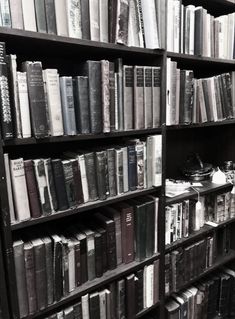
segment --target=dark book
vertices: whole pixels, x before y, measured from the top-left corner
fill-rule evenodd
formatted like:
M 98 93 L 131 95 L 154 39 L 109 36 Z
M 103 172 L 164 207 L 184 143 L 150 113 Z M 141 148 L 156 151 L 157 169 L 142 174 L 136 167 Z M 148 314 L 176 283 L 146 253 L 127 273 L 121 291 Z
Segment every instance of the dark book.
M 92 280 L 96 277 L 95 264 L 95 233 L 90 229 L 83 229 L 81 226 L 81 230 L 86 236 L 87 254 L 87 268 L 88 280 Z
M 46 308 L 47 304 L 47 275 L 46 271 L 45 246 L 44 242 L 40 239 L 39 238 L 37 239 L 33 239 L 32 242 L 34 251 L 35 265 L 35 272 L 36 288 L 37 302 L 38 310 L 41 310 Z
M 134 109 L 134 73 L 133 66 L 124 65 L 123 68 L 123 98 L 124 118 L 124 130 L 129 130 L 134 128 L 134 121 L 133 117 Z
M 27 61 L 22 63 L 22 71 L 27 72 L 27 82 L 29 98 L 30 111 L 31 119 L 31 123 L 34 136 L 38 138 L 42 138 L 49 135 L 49 130 L 47 113 L 46 108 L 46 102 L 44 88 L 42 73 L 42 66 L 41 62 L 33 62 Z
M 62 275 L 63 285 L 62 290 L 63 288 L 62 296 L 65 296 L 69 294 L 70 290 L 69 271 L 69 256 L 70 246 L 69 248 L 70 241 L 68 237 L 67 239 L 64 235 L 60 235 L 62 246 Z
M 109 19 L 108 18 L 109 24 L 109 41 L 110 43 L 114 43 L 116 38 L 117 19 L 117 6 L 118 2 L 115 0 L 109 0 L 108 5 L 109 5 L 108 9 Z
M 197 55 L 202 55 L 203 53 L 203 35 L 204 37 L 203 30 L 203 8 L 201 7 L 197 7 L 195 11 L 195 30 L 197 30 L 197 32 L 195 32 L 194 43 L 194 54 Z
M 235 273 L 232 269 L 226 268 L 222 270 L 226 273 L 226 274 L 230 276 L 230 287 L 229 302 L 229 306 L 228 313 L 229 317 L 234 317 L 235 315 L 235 280 Z M 213 301 L 214 293 L 213 295 L 213 290 L 211 289 L 211 298 Z M 215 290 L 216 289 L 215 284 L 214 284 L 212 288 Z M 210 313 L 214 313 L 214 311 L 210 311 L 212 312 Z M 214 308 L 212 309 L 214 310 Z
M 146 256 L 147 258 L 151 257 L 154 253 L 155 233 L 155 204 L 154 200 L 148 199 L 146 201 L 144 200 L 143 202 L 146 202 Z
M 135 145 L 136 154 L 136 158 L 137 166 L 136 164 L 137 172 L 137 189 L 143 189 L 144 187 L 145 170 L 144 163 L 145 165 L 144 154 L 145 150 L 144 149 L 144 143 L 142 142 L 140 142 Z
M 230 291 L 229 287 L 231 282 L 231 278 L 229 275 L 225 274 L 221 274 L 220 277 L 220 289 L 218 303 L 218 309 L 217 307 L 218 315 L 219 317 L 226 318 L 228 314 L 229 304 L 229 295 Z
M 34 0 L 35 12 L 36 19 L 37 29 L 38 32 L 47 33 L 47 25 L 46 16 L 45 5 L 45 1 L 39 0 Z
M 26 181 L 27 188 L 29 201 L 31 215 L 33 218 L 37 218 L 41 216 L 41 209 L 38 191 L 36 178 L 35 175 L 33 161 L 31 160 L 26 160 L 25 162 L 24 160 L 24 165 Z
M 46 16 L 47 28 L 47 32 L 50 34 L 57 34 L 56 21 L 55 11 L 55 7 L 54 0 L 45 0 L 45 10 Z
M 54 299 L 54 295 L 53 276 L 53 252 L 52 241 L 50 237 L 43 237 L 42 239 L 44 243 L 45 247 L 45 253 L 46 271 L 47 289 L 47 304 L 49 305 L 53 303 Z
M 135 145 L 129 145 L 127 149 L 128 151 L 128 175 L 129 187 L 131 191 L 136 190 L 137 184 L 137 165 L 136 150 Z
M 90 25 L 89 8 L 89 1 L 85 0 L 81 0 L 81 14 L 82 20 L 81 18 L 82 28 L 82 38 L 88 40 L 92 39 L 91 38 L 90 33 Z
M 117 195 L 117 191 L 116 176 L 116 170 L 115 153 L 115 149 L 111 148 L 112 149 L 107 149 L 107 157 L 108 175 L 109 193 L 111 197 Z
M 74 315 L 74 319 L 82 319 L 82 309 L 81 302 L 76 303 L 78 304 L 73 305 Z
M 123 279 L 118 281 L 117 282 L 117 319 L 119 319 L 126 318 L 125 314 L 126 304 L 125 284 L 125 280 Z M 129 306 L 128 304 L 128 306 L 127 309 Z
M 77 159 L 71 159 L 70 161 L 72 165 L 73 175 L 74 182 L 74 186 L 75 200 L 76 204 L 80 204 L 84 202 L 82 187 L 81 176 L 80 167 L 79 163 Z
M 0 42 L 0 79 L 1 83 L 0 90 L 0 101 L 1 105 L 0 109 L 1 125 L 1 130 L 2 138 L 4 139 L 13 138 L 14 134 L 13 129 L 12 112 L 10 102 L 10 96 L 9 89 L 8 76 L 6 59 L 5 44 L 4 42 Z
M 144 129 L 145 125 L 144 124 L 144 67 L 142 66 L 135 66 L 134 69 L 134 128 L 137 129 Z
M 79 232 L 80 233 L 76 233 L 75 236 L 80 242 L 80 268 L 81 280 L 81 284 L 85 283 L 88 279 L 87 262 L 87 239 L 85 235 L 83 233 Z
M 124 193 L 124 184 L 123 167 L 123 150 L 121 149 L 115 149 L 115 159 L 116 175 L 117 193 L 117 195 Z
M 109 92 L 110 110 L 110 132 L 115 131 L 115 66 L 113 62 L 109 62 Z
M 53 235 L 51 236 L 53 243 L 53 277 L 54 295 L 54 299 L 55 301 L 59 301 L 62 297 L 63 293 L 63 279 L 62 260 L 62 253 L 63 247 L 61 238 L 57 235 Z
M 93 61 L 89 60 L 85 62 L 83 73 L 84 71 L 84 75 L 88 76 L 89 99 L 90 113 L 90 119 L 91 133 L 101 133 L 102 131 L 103 124 L 102 117 L 102 109 L 101 88 L 101 62 L 99 61 Z
M 13 247 L 14 261 L 16 270 L 17 298 L 18 296 L 19 311 L 20 317 L 24 317 L 28 315 L 29 313 L 29 306 L 28 297 L 27 286 L 26 273 L 25 260 L 24 255 L 25 257 L 24 248 L 24 243 L 22 240 L 18 240 L 13 242 Z
M 51 203 L 52 209 L 56 211 L 58 208 L 58 202 L 56 194 L 54 176 L 53 176 L 51 160 L 50 158 L 44 160 L 45 171 L 47 179 L 48 191 L 49 189 L 49 195 Z
M 25 263 L 26 281 L 28 300 L 29 314 L 33 314 L 34 313 L 38 310 L 37 301 L 36 284 L 35 263 L 33 247 L 33 245 L 31 242 L 28 242 L 24 243 L 24 257 Z
M 88 187 L 89 199 L 90 201 L 94 201 L 98 199 L 97 177 L 96 171 L 95 154 L 94 152 L 93 152 L 88 153 L 84 154 L 85 160 L 86 173 L 87 177 Z
M 136 300 L 135 281 L 135 276 L 136 275 L 132 274 L 126 277 L 126 284 L 125 288 L 126 296 L 126 305 L 128 305 L 127 309 L 126 310 L 127 313 L 126 314 L 127 318 L 132 319 L 136 318 L 135 317 L 136 311 Z
M 100 310 L 99 297 L 99 293 L 97 292 L 90 294 L 89 299 L 89 305 L 90 319 L 101 319 L 100 316 Z
M 108 266 L 107 251 L 107 231 L 103 228 L 99 228 L 101 227 L 96 226 L 96 231 L 100 233 L 101 237 L 102 256 L 102 264 L 103 272 L 106 272 L 108 270 Z
M 68 202 L 65 184 L 65 180 L 63 168 L 62 163 L 60 159 L 53 159 L 52 162 L 52 169 L 55 183 L 55 187 L 56 195 L 58 202 L 58 209 L 60 210 L 64 210 L 68 208 Z
M 81 284 L 81 257 L 80 242 L 79 240 L 71 235 L 71 240 L 74 246 L 74 251 L 75 269 L 75 287 L 80 286 Z
M 138 270 L 136 274 L 138 279 L 136 287 L 136 313 L 138 313 L 142 311 L 144 307 L 144 298 L 143 293 L 144 289 L 143 274 L 143 269 L 139 270 Z
M 64 319 L 74 319 L 74 314 L 73 307 L 71 306 L 67 308 L 64 310 Z
M 176 302 L 173 300 L 169 301 L 165 306 L 165 313 L 166 319 L 178 319 L 182 318 L 180 316 L 180 305 Z
M 106 163 L 107 159 L 105 155 L 106 151 L 100 151 L 95 153 L 96 155 L 96 168 L 97 182 L 97 186 L 98 196 L 100 200 L 105 200 L 107 196 L 106 180 L 105 175 L 106 177 L 106 172 L 105 170 L 107 165 Z
M 115 227 L 115 221 L 107 217 L 100 213 L 96 213 L 95 215 L 95 219 L 98 224 L 99 224 L 106 230 L 107 234 L 107 257 L 108 269 L 115 269 L 117 265 L 117 259 L 116 246 Z
M 84 76 L 78 76 L 73 78 L 74 103 L 76 120 L 76 124 L 78 133 L 86 134 L 90 133 L 90 115 L 89 106 L 88 81 L 88 77 Z
M 192 122 L 193 108 L 193 73 L 194 72 L 186 70 L 188 71 L 185 71 L 185 83 L 184 100 L 183 111 L 184 109 L 183 122 L 186 123 L 190 123 Z
M 165 255 L 165 295 L 169 296 L 168 295 L 172 292 L 172 288 L 171 271 L 171 257 L 170 253 L 169 253 Z
M 101 277 L 103 274 L 103 268 L 102 251 L 102 236 L 99 232 L 95 232 L 94 238 L 95 242 L 95 273 L 96 277 Z
M 234 117 L 233 110 L 232 102 L 231 89 L 231 81 L 229 73 L 225 73 L 220 75 L 222 86 L 224 99 L 225 101 L 227 113 L 227 118 L 232 118 Z
M 159 259 L 154 261 L 154 266 L 153 283 L 153 304 L 156 304 L 159 300 L 159 280 L 160 282 L 159 266 L 160 262 Z
M 111 283 L 108 288 L 110 292 L 109 296 L 110 302 L 110 318 L 116 318 L 117 308 L 117 282 L 115 281 Z
M 65 183 L 66 192 L 69 206 L 73 206 L 76 204 L 75 195 L 75 186 L 73 174 L 73 169 L 71 161 L 67 160 L 63 160 L 62 163 L 64 173 Z
M 120 58 L 116 60 L 115 71 L 117 75 L 117 93 L 118 91 L 117 100 L 118 118 L 118 130 L 120 131 L 124 130 L 124 114 L 123 95 L 123 62 L 121 58 Z

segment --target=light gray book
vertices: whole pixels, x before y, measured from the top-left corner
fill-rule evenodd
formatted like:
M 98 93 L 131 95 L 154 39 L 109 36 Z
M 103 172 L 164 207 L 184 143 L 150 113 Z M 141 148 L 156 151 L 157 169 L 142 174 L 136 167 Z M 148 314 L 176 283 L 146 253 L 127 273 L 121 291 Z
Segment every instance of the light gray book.
M 101 79 L 102 83 L 101 88 L 102 92 L 102 99 L 103 127 L 103 132 L 110 132 L 110 100 L 109 81 L 109 61 L 107 60 L 101 60 Z
M 36 20 L 35 11 L 35 7 L 34 0 L 22 0 L 23 22 L 24 20 L 24 29 L 28 31 L 37 31 Z
M 138 14 L 137 1 L 135 0 L 129 0 L 129 12 L 128 31 L 128 46 L 140 47 L 140 33 L 142 32 L 141 27 L 139 22 Z
M 4 156 L 4 157 L 5 172 L 6 176 L 7 192 L 9 208 L 11 223 L 14 223 L 16 219 L 14 209 L 13 197 L 12 188 L 12 184 L 10 171 L 9 160 L 9 154 L 5 153 Z
M 100 33 L 100 41 L 103 42 L 109 42 L 109 32 L 108 27 L 109 23 L 108 8 L 108 0 L 100 0 L 99 3 L 99 15 Z
M 82 318 L 85 319 L 90 319 L 89 310 L 89 295 L 87 294 L 81 297 L 82 309 Z
M 10 4 L 10 12 L 11 16 L 12 28 L 21 29 L 23 29 L 24 28 L 23 19 L 22 2 L 18 0 L 9 0 Z
M 118 123 L 118 128 L 116 128 L 120 131 L 124 130 L 124 115 L 123 96 L 123 63 L 121 58 L 120 58 L 118 59 L 117 60 L 117 76 L 115 77 L 115 81 L 117 85 L 117 97 L 116 95 L 117 103 L 117 111 L 118 117 L 117 115 Z
M 152 111 L 153 117 L 153 128 L 159 127 L 160 125 L 160 117 L 161 113 L 160 111 L 161 107 L 160 103 L 160 99 L 161 77 L 161 71 L 160 67 L 152 67 L 152 74 L 153 78 L 152 85 L 153 85 L 152 90 L 152 103 L 153 113 Z
M 86 0 L 89 1 L 89 7 L 90 25 L 90 39 L 94 41 L 100 41 L 100 24 L 99 17 L 100 19 L 99 6 L 99 0 Z
M 60 85 L 61 95 L 62 109 L 63 119 L 64 133 L 67 135 L 76 135 L 76 129 L 75 114 L 74 105 L 73 88 L 72 77 L 68 76 L 62 76 L 64 77 L 60 77 Z
M 147 168 L 147 188 L 151 188 L 153 185 L 153 168 L 152 163 L 153 159 L 153 138 L 152 136 L 148 136 L 146 142 L 146 146 Z
M 93 280 L 95 277 L 95 249 L 94 234 L 95 234 L 92 230 L 88 229 L 81 229 L 82 232 L 86 235 L 87 251 L 87 258 L 88 276 L 88 280 Z
M 77 38 L 82 38 L 82 31 L 81 12 L 81 1 L 79 0 L 67 0 L 66 3 L 67 20 L 68 26 L 68 34 L 70 37 Z
M 123 187 L 124 193 L 129 191 L 129 187 L 128 174 L 128 156 L 127 147 L 123 147 L 122 149 L 123 153 Z
M 116 179 L 117 191 L 117 195 L 123 194 L 124 193 L 123 170 L 123 153 L 122 149 L 115 149 L 115 157 L 116 175 Z
M 155 4 L 155 0 L 141 0 L 143 18 L 145 41 L 146 48 L 149 48 L 154 49 L 159 48 L 159 35 L 157 25 L 156 9 Z
M 56 25 L 57 30 L 57 34 L 61 36 L 68 36 L 68 28 L 67 13 L 66 6 L 67 0 L 54 0 L 55 7 Z
M 145 126 L 146 130 L 148 128 L 152 128 L 153 126 L 153 117 L 152 98 L 152 79 L 153 81 L 152 72 L 152 68 L 150 67 L 144 67 L 144 112 Z
M 11 16 L 10 11 L 9 0 L 0 0 L 0 9 L 2 22 L 2 26 L 5 27 L 10 27 L 10 28 L 12 27 Z
M 134 81 L 133 66 L 124 65 L 123 68 L 123 102 L 124 122 L 124 130 L 128 130 L 133 129 L 133 115 L 134 109 L 133 111 L 134 97 Z
M 144 67 L 142 66 L 134 66 L 134 128 L 137 129 L 144 129 Z

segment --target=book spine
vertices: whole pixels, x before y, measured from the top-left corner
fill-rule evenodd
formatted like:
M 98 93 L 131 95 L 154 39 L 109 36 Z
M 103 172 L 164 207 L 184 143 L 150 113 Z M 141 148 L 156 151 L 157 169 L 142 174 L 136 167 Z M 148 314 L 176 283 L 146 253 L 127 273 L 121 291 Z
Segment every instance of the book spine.
M 44 239 L 43 240 L 45 244 L 45 256 L 46 270 L 46 274 L 47 292 L 47 304 L 49 305 L 53 303 L 54 299 L 54 295 L 53 278 L 53 261 L 52 256 L 53 258 L 52 246 L 52 242 L 50 238 L 49 237 Z
M 75 199 L 75 187 L 73 175 L 72 163 L 69 161 L 65 160 L 63 161 L 62 162 L 63 168 L 65 180 L 65 185 L 68 202 L 69 206 L 71 207 L 75 205 L 76 204 Z
M 41 216 L 41 210 L 39 196 L 37 187 L 37 183 L 35 175 L 34 168 L 32 160 L 26 160 L 28 161 L 24 161 L 24 166 L 26 181 L 30 208 L 31 214 L 33 218 L 36 218 Z
M 97 182 L 97 186 L 98 196 L 100 200 L 105 200 L 106 198 L 106 179 L 104 178 L 105 174 L 105 152 L 103 151 L 99 152 L 96 152 L 96 164 Z
M 143 189 L 144 187 L 144 145 L 142 144 L 138 144 L 135 146 L 136 154 L 136 160 L 137 166 L 136 164 L 137 170 L 137 189 Z
M 129 8 L 129 1 L 125 0 L 119 0 L 117 6 L 117 18 L 116 37 L 116 43 L 127 45 L 128 43 L 128 28 Z
M 24 28 L 23 23 L 23 16 L 22 7 L 22 3 L 17 0 L 10 0 L 9 2 L 10 6 L 11 20 L 12 24 L 12 28 L 18 29 L 22 29 Z
M 9 0 L 3 0 L 0 2 L 0 6 L 2 21 L 2 25 L 3 27 L 7 27 L 11 28 L 12 26 L 11 15 L 10 11 Z
M 114 64 L 113 62 L 109 62 L 109 94 L 110 118 L 110 132 L 115 131 L 115 77 L 114 68 Z
M 37 31 L 36 21 L 35 12 L 35 5 L 34 0 L 22 0 L 22 7 L 23 15 L 24 29 L 30 31 Z
M 67 20 L 66 1 L 68 0 L 55 0 L 54 2 L 55 6 L 55 10 L 56 22 L 57 35 L 64 36 L 68 36 L 68 25 Z
M 126 297 L 125 290 L 125 281 L 124 279 L 117 281 L 117 318 L 126 318 L 125 310 L 126 308 L 125 304 L 126 305 L 125 301 Z
M 153 106 L 152 97 L 152 78 L 153 80 L 152 72 L 152 68 L 150 67 L 144 67 L 144 114 L 145 124 L 145 128 L 152 128 L 153 126 L 153 109 L 152 104 Z
M 82 28 L 81 9 L 81 1 L 79 0 L 68 0 L 66 3 L 67 9 L 67 13 L 68 29 L 68 33 L 70 37 L 77 38 L 82 38 Z
M 34 1 L 35 5 L 35 14 L 36 18 L 37 30 L 38 32 L 47 33 L 47 27 L 46 14 L 45 5 L 45 1 L 36 0 Z
M 134 214 L 133 209 L 134 208 L 131 207 L 123 209 L 121 216 L 121 226 L 122 240 L 123 258 L 123 262 L 126 264 L 133 261 L 134 259 Z
M 93 153 L 88 153 L 84 155 L 85 159 L 86 173 L 88 186 L 89 198 L 90 201 L 94 201 L 98 199 L 98 195 L 97 190 L 98 192 L 97 185 L 97 178 L 95 162 L 95 154 Z
M 75 277 L 75 258 L 74 243 L 72 240 L 68 239 L 67 238 L 68 244 L 68 291 L 69 293 L 73 291 L 74 290 L 76 286 Z
M 124 112 L 123 89 L 123 64 L 122 59 L 118 58 L 116 63 L 117 73 L 117 78 L 116 82 L 117 86 L 117 103 L 116 101 L 117 107 L 117 117 L 116 115 L 117 123 L 118 123 L 116 129 L 120 131 L 124 130 Z
M 24 246 L 24 256 L 25 264 L 26 278 L 27 290 L 28 298 L 29 314 L 33 314 L 34 313 L 38 310 L 37 301 L 36 287 L 35 270 L 35 262 L 34 258 L 33 247 L 31 243 L 25 243 Z
M 115 156 L 115 150 L 113 149 L 108 149 L 107 152 L 107 157 L 108 173 L 109 189 L 109 193 L 111 197 L 117 195 L 117 191 L 116 174 Z
M 14 208 L 13 196 L 12 185 L 11 175 L 10 170 L 9 155 L 10 154 L 6 153 L 4 155 L 4 164 L 6 177 L 7 191 L 8 200 L 10 216 L 11 223 L 14 223 L 16 219 Z
M 56 195 L 58 202 L 58 209 L 60 210 L 64 210 L 68 208 L 68 203 L 65 185 L 65 179 L 62 165 L 61 160 L 57 159 L 53 159 L 55 160 L 52 160 L 52 169 L 54 178 Z
M 108 14 L 108 4 L 109 0 L 105 0 L 103 1 L 99 1 L 99 15 L 100 33 L 100 41 L 103 42 L 109 42 L 109 32 L 108 25 L 109 27 Z
M 80 240 L 80 247 L 81 265 L 81 282 L 82 284 L 86 282 L 88 279 L 87 261 L 87 248 L 86 237 L 84 237 L 84 238 Z
M 151 257 L 154 253 L 154 234 L 155 216 L 155 212 L 154 201 L 153 201 L 146 203 L 146 256 L 147 258 Z
M 133 112 L 134 114 L 133 107 L 134 100 L 133 94 L 134 96 L 133 89 L 134 85 L 133 66 L 129 66 L 125 65 L 123 67 L 123 98 L 124 118 L 124 130 L 128 130 L 133 129 Z
M 123 189 L 124 193 L 129 191 L 129 187 L 128 170 L 128 158 L 127 147 L 123 147 L 122 149 L 123 153 Z
M 84 155 L 80 155 L 79 158 L 79 164 L 81 176 L 82 187 L 84 203 L 88 202 L 89 200 L 88 182 L 87 175 L 86 167 L 85 162 L 85 157 Z
M 141 66 L 135 66 L 134 69 L 134 128 L 137 129 L 144 129 L 144 68 Z
M 103 123 L 103 132 L 110 132 L 110 99 L 109 80 L 109 74 L 110 72 L 109 61 L 105 60 L 102 60 L 101 63 L 101 75 L 102 99 L 102 103 Z
M 85 0 L 81 0 L 81 14 L 82 20 L 81 18 L 82 28 L 82 38 L 85 39 L 89 40 L 91 39 L 90 30 L 90 25 L 89 8 L 89 1 Z
M 33 131 L 35 137 L 42 138 L 48 136 L 49 132 L 48 121 L 46 109 L 46 104 L 44 88 L 42 73 L 42 67 L 41 62 L 28 62 L 23 63 L 23 71 L 27 71 L 27 81 L 28 87 L 29 99 L 31 118 L 31 123 Z
M 127 317 L 128 318 L 132 319 L 134 318 L 136 313 L 136 309 L 135 304 L 136 306 L 136 301 L 135 296 L 136 298 L 135 291 L 135 276 L 136 275 L 132 274 L 128 276 L 127 275 L 126 280 L 126 300 L 128 300 Z
M 51 207 L 53 212 L 57 210 L 58 208 L 58 203 L 56 195 L 54 177 L 52 171 L 51 159 L 45 159 L 44 162 L 46 178 L 47 183 L 48 187 L 49 196 Z
M 101 277 L 103 274 L 103 270 L 102 253 L 102 238 L 101 234 L 97 233 L 96 233 L 94 238 L 95 242 L 95 276 L 97 277 Z
M 118 195 L 123 193 L 124 191 L 123 173 L 123 151 L 121 150 L 115 150 L 115 157 L 116 175 L 117 193 Z
M 56 21 L 55 9 L 55 5 L 54 0 L 45 0 L 45 11 L 46 17 L 47 29 L 47 33 L 52 34 L 57 34 Z
M 89 300 L 89 304 L 90 318 L 97 318 L 97 319 L 99 318 L 100 308 L 99 297 L 99 293 L 95 292 L 97 293 L 94 293 L 90 294 Z
M 5 48 L 5 44 L 4 42 L 0 42 L 0 99 L 1 105 L 0 109 L 1 121 L 1 128 L 2 138 L 5 139 L 12 138 L 13 136 L 13 131 L 12 114 L 10 102 L 10 98 L 9 87 L 7 70 L 6 57 Z
M 88 276 L 88 280 L 92 280 L 94 279 L 96 275 L 95 270 L 95 246 L 94 233 L 87 235 L 87 262 Z
M 115 228 L 115 224 L 113 220 L 108 226 L 107 229 L 107 249 L 108 269 L 111 270 L 116 268 L 117 266 L 117 258 L 116 245 Z
M 90 26 L 90 39 L 94 41 L 100 41 L 100 23 L 99 19 L 100 15 L 99 10 L 99 1 L 97 0 L 89 0 L 89 8 Z
M 84 202 L 82 188 L 81 175 L 79 163 L 77 159 L 75 160 L 73 160 L 72 163 L 73 174 L 75 189 L 75 196 L 76 204 L 80 204 Z
M 137 313 L 141 312 L 144 308 L 143 301 L 143 289 L 144 291 L 143 282 L 143 269 L 137 271 L 137 278 L 138 278 L 136 290 L 136 311 Z
M 135 145 L 132 145 L 128 146 L 128 175 L 129 187 L 131 191 L 136 190 L 137 184 L 137 161 L 136 154 Z
M 81 256 L 80 241 L 77 241 L 77 239 L 74 243 L 74 249 L 75 267 L 75 286 L 77 287 L 81 285 Z
M 54 276 L 53 280 L 54 292 L 54 299 L 55 301 L 59 301 L 61 299 L 63 290 L 62 270 L 62 242 L 60 241 L 54 241 L 53 250 L 53 274 Z

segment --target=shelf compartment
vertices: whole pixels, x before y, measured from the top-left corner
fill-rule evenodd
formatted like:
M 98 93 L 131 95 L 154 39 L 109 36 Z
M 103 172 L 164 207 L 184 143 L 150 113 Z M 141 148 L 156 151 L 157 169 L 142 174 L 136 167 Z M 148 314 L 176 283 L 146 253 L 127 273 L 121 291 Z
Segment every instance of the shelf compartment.
M 200 195 L 204 195 L 215 192 L 215 193 L 224 192 L 228 191 L 232 189 L 232 184 L 230 183 L 222 184 L 224 185 L 215 184 L 211 182 L 200 182 L 204 185 L 201 187 L 195 187 L 193 188 L 197 189 Z M 174 197 L 168 198 L 170 197 L 166 197 L 165 206 L 166 206 L 180 202 L 184 201 L 184 200 L 196 197 L 198 194 L 196 191 L 192 190 L 191 190 L 188 192 Z
M 28 227 L 59 219 L 69 216 L 77 214 L 90 210 L 109 205 L 118 202 L 130 199 L 138 196 L 142 196 L 150 194 L 160 190 L 161 186 L 157 187 L 153 187 L 149 189 L 145 189 L 133 191 L 113 197 L 111 197 L 105 200 L 99 200 L 92 202 L 90 202 L 74 207 L 68 209 L 63 211 L 59 211 L 48 216 L 43 216 L 35 219 L 31 219 L 26 221 L 20 222 L 15 223 L 11 225 L 11 229 L 14 230 L 22 229 Z
M 214 227 L 209 225 L 204 225 L 199 231 L 192 233 L 194 234 L 189 235 L 189 237 L 180 239 L 165 247 L 165 252 L 168 253 L 175 249 L 176 249 L 182 246 L 189 245 L 195 241 L 197 241 L 206 236 L 213 231 L 215 231 L 232 223 L 235 222 L 235 218 L 231 218 L 221 223 Z
M 49 313 L 52 313 L 58 309 L 63 307 L 74 301 L 74 302 L 79 298 L 84 295 L 103 288 L 108 284 L 128 274 L 136 271 L 142 268 L 146 265 L 150 264 L 159 258 L 161 254 L 156 254 L 151 257 L 140 262 L 135 261 L 128 264 L 124 264 L 113 270 L 108 271 L 101 277 L 85 283 L 83 285 L 72 292 L 67 296 L 49 306 L 45 309 L 34 314 L 24 317 L 26 319 L 31 319 L 38 318 Z M 153 307 L 146 309 L 137 315 L 137 319 L 138 318 L 148 310 L 149 312 Z
M 27 145 L 36 145 L 52 143 L 72 142 L 92 140 L 97 140 L 110 138 L 125 137 L 129 137 L 141 135 L 145 135 L 158 134 L 162 132 L 162 128 L 155 128 L 153 129 L 136 130 L 122 131 L 108 133 L 96 134 L 81 134 L 73 136 L 64 136 L 52 137 L 54 136 L 38 139 L 33 137 L 29 138 L 16 138 L 2 141 L 3 145 L 4 146 Z

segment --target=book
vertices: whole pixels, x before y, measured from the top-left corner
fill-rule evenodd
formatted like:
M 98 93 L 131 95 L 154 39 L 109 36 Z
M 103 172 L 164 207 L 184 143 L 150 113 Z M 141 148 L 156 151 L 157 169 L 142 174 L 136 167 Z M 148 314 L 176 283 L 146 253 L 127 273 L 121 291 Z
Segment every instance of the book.
M 36 19 L 35 12 L 35 5 L 34 0 L 22 0 L 22 7 L 23 15 L 24 29 L 30 31 L 37 31 Z
M 101 319 L 100 316 L 100 308 L 99 297 L 99 293 L 97 292 L 90 294 L 89 299 L 89 305 L 90 319 Z
M 52 241 L 50 237 L 48 236 L 42 237 L 42 239 L 45 246 L 45 256 L 46 276 L 46 287 L 47 287 L 46 291 L 47 301 L 47 305 L 49 305 L 53 303 L 54 299 L 54 295 L 53 276 L 53 256 L 52 252 L 53 248 L 52 245 Z
M 109 80 L 110 70 L 109 61 L 107 60 L 101 60 L 101 88 L 102 104 L 102 108 L 103 128 L 103 133 L 110 132 L 110 99 Z
M 123 98 L 124 118 L 124 130 L 129 130 L 134 128 L 134 121 L 133 117 L 134 109 L 133 111 L 134 105 L 134 94 L 133 90 L 134 84 L 134 79 L 133 66 L 124 65 L 123 68 Z
M 53 277 L 54 297 L 54 301 L 59 301 L 61 298 L 63 293 L 62 268 L 62 240 L 58 235 L 54 234 L 53 234 L 49 237 L 51 237 L 53 244 Z
M 84 154 L 86 171 L 86 175 L 88 187 L 89 201 L 94 201 L 98 199 L 98 198 L 97 177 L 95 161 L 95 153 L 93 152 L 88 153 Z
M 107 149 L 107 158 L 108 176 L 109 194 L 111 197 L 117 195 L 117 191 L 116 174 L 116 168 L 115 153 L 115 149 L 113 148 L 109 149 Z
M 54 0 L 55 9 L 56 25 L 57 35 L 64 36 L 68 36 L 68 26 L 67 17 L 66 4 L 66 0 Z
M 145 128 L 152 128 L 153 126 L 153 105 L 152 96 L 153 98 L 152 90 L 153 84 L 152 82 L 153 78 L 152 71 L 153 71 L 151 67 L 144 67 L 144 112 Z
M 1 18 L 2 22 L 2 26 L 7 27 L 12 27 L 11 16 L 9 2 L 8 0 L 2 0 L 0 3 Z
M 10 219 L 11 223 L 14 223 L 16 219 L 14 207 L 13 196 L 12 183 L 10 169 L 9 155 L 10 154 L 6 153 L 4 155 L 4 162 L 6 181 L 7 189 L 8 203 L 9 207 Z
M 108 28 L 109 24 L 108 9 L 108 0 L 103 0 L 105 1 L 99 1 L 99 17 L 100 35 L 100 41 L 103 42 L 109 42 L 109 32 Z
M 90 40 L 96 41 L 100 41 L 100 18 L 99 5 L 99 1 L 97 0 L 89 0 L 89 11 L 90 29 Z
M 63 168 L 62 163 L 60 159 L 53 159 L 51 162 L 52 166 L 52 170 L 54 179 L 55 187 L 56 197 L 58 201 L 58 209 L 60 210 L 64 210 L 68 208 L 68 202 L 65 184 L 65 180 Z
M 42 71 L 42 67 L 41 62 L 33 62 L 27 61 L 22 64 L 22 70 L 27 73 L 27 84 L 28 88 L 29 100 L 31 119 L 32 130 L 35 137 L 37 138 L 41 138 L 45 137 L 49 135 L 48 119 L 47 117 L 46 104 L 44 88 L 43 82 Z
M 106 173 L 105 169 L 107 165 L 106 151 L 100 151 L 98 152 L 96 152 L 96 158 L 95 156 L 96 164 L 97 183 L 97 186 L 98 196 L 100 200 L 105 200 L 108 194 L 107 193 L 107 189 L 109 189 L 109 187 L 106 187 L 106 180 L 104 177 Z
M 140 66 L 134 66 L 134 128 L 137 129 L 144 129 L 144 67 Z
M 44 159 L 44 164 L 45 170 L 46 180 L 48 187 L 48 191 L 50 203 L 52 211 L 53 212 L 57 210 L 58 208 L 58 203 L 56 195 L 55 185 L 54 176 L 53 176 L 51 160 L 50 158 L 46 158 L 48 159 Z
M 67 160 L 63 160 L 62 163 L 64 173 L 65 185 L 67 198 L 69 206 L 70 207 L 74 206 L 76 204 L 75 195 L 75 185 L 73 175 L 73 170 L 71 161 Z
M 154 0 L 149 1 L 143 0 L 141 0 L 141 5 L 143 18 L 145 41 L 146 48 L 149 48 L 154 49 L 159 48 L 159 37 L 157 25 L 156 9 Z
M 54 0 L 45 0 L 45 11 L 46 19 L 47 29 L 47 33 L 52 34 L 57 34 L 56 23 L 55 7 L 55 3 Z
M 81 12 L 81 1 L 79 0 L 68 0 L 70 1 L 66 1 L 67 22 L 68 24 L 68 34 L 70 37 L 77 38 L 82 38 L 82 31 Z
M 122 194 L 124 191 L 123 173 L 123 150 L 121 149 L 115 149 L 115 158 L 116 176 L 117 194 L 118 195 Z
M 37 30 L 38 32 L 47 33 L 48 29 L 47 28 L 46 11 L 45 5 L 45 1 L 35 0 L 34 0 L 35 12 L 36 18 Z
M 19 29 L 24 29 L 23 20 L 22 3 L 16 0 L 10 0 L 9 2 L 10 6 L 11 24 L 12 28 Z
M 82 38 L 85 39 L 89 40 L 91 39 L 90 34 L 90 25 L 89 8 L 89 1 L 85 0 L 81 0 L 81 14 L 82 20 L 81 18 L 82 28 Z

